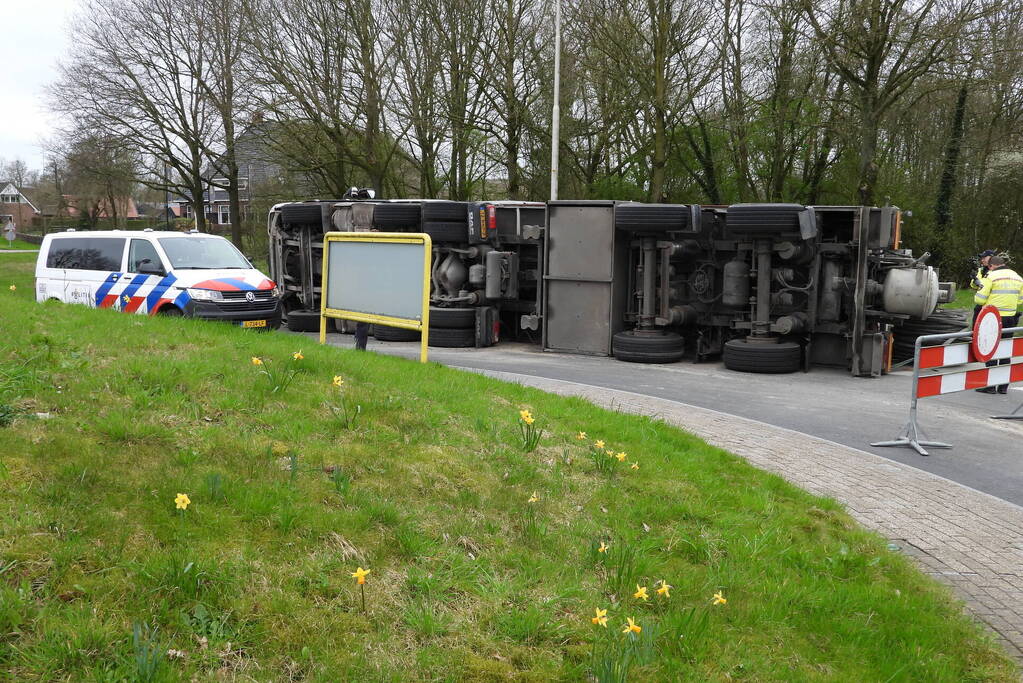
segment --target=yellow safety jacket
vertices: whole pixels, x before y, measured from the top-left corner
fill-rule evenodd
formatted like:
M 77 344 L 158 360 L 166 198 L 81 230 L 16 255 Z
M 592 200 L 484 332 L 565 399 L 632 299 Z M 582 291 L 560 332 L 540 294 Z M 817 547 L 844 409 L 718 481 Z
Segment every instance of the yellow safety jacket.
M 974 301 L 975 305 L 991 305 L 996 307 L 1002 317 L 1015 315 L 1023 292 L 1023 277 L 1010 269 L 1003 267 L 989 272 L 986 278 L 982 280 L 983 285 L 975 296 Z

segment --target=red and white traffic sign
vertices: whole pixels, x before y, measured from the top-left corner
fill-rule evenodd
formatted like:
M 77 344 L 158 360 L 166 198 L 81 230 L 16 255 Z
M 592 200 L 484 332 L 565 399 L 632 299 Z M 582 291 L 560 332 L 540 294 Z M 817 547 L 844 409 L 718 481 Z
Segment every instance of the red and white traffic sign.
M 971 345 L 974 357 L 978 361 L 989 361 L 994 355 L 998 348 L 1002 333 L 1002 323 L 1000 314 L 997 308 L 991 305 L 986 305 L 980 310 L 975 320 Z

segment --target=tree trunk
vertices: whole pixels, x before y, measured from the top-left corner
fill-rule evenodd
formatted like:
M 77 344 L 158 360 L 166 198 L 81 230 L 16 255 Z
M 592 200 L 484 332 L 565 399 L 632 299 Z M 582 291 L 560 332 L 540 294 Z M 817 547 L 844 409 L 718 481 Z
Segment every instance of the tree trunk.
M 936 216 L 935 235 L 932 251 L 936 265 L 941 265 L 946 232 L 951 222 L 951 203 L 957 179 L 959 157 L 964 131 L 964 121 L 968 91 L 968 86 L 964 83 L 958 91 L 949 136 L 945 150 L 941 177 L 935 211 Z
M 869 95 L 864 95 L 861 99 L 861 113 L 862 119 L 860 129 L 859 156 L 859 172 L 858 189 L 859 201 L 862 206 L 874 206 L 875 200 L 875 193 L 879 170 L 876 159 L 877 151 L 879 123 L 874 101 Z

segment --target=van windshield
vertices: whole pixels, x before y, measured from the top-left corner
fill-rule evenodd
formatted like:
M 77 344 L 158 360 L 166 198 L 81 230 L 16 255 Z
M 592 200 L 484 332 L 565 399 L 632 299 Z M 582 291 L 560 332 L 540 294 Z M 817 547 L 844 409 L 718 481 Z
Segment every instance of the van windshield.
M 248 269 L 252 267 L 240 252 L 227 240 L 220 238 L 183 236 L 158 239 L 167 255 L 173 269 Z

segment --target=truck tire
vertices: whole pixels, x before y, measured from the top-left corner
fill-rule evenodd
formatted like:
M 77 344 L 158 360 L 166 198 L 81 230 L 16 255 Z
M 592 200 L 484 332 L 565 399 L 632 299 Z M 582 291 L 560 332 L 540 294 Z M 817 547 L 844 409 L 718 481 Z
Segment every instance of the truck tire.
M 320 323 L 320 313 L 315 311 L 296 309 L 287 312 L 287 321 L 286 323 L 288 330 L 296 332 L 318 332 Z
M 475 346 L 475 332 L 474 328 L 455 329 L 441 328 L 431 326 L 429 332 L 428 345 L 432 347 L 453 348 L 466 348 Z
M 767 374 L 778 374 L 795 372 L 800 369 L 801 359 L 801 346 L 797 343 L 784 341 L 777 343 L 750 343 L 743 339 L 734 339 L 726 342 L 723 351 L 723 362 L 725 367 L 734 371 Z
M 476 312 L 474 308 L 454 308 L 432 307 L 431 305 L 430 312 L 429 324 L 431 328 L 454 329 L 475 328 Z
M 681 361 L 684 355 L 684 339 L 676 333 L 653 334 L 649 333 L 637 333 L 634 329 L 615 334 L 612 340 L 612 353 L 615 358 L 625 362 L 648 363 L 671 363 Z
M 421 205 L 412 203 L 383 203 L 375 205 L 373 213 L 373 225 L 378 228 L 418 228 L 420 223 Z
M 422 203 L 422 219 L 424 223 L 431 222 L 442 222 L 468 224 L 468 202 L 441 201 L 435 201 Z
M 659 232 L 680 231 L 689 229 L 691 210 L 688 205 L 626 203 L 617 205 L 614 211 L 616 229 L 632 232 Z
M 468 224 L 457 222 L 424 221 L 422 225 L 422 232 L 429 234 L 433 242 L 459 242 L 463 243 L 468 242 Z
M 371 329 L 371 333 L 378 341 L 393 342 L 397 342 L 420 341 L 420 335 L 419 331 L 381 325 L 373 325 Z
M 894 362 L 900 362 L 912 359 L 915 349 L 915 342 L 918 336 L 956 332 L 969 328 L 968 312 L 952 309 L 942 309 L 923 320 L 908 319 L 895 326 L 893 333 L 893 351 L 892 358 Z
M 731 230 L 744 233 L 765 234 L 772 235 L 784 232 L 798 232 L 800 228 L 799 223 L 799 215 L 806 209 L 802 205 L 794 204 L 737 204 L 729 206 L 726 213 L 726 226 Z
M 297 225 L 305 225 L 322 226 L 322 212 L 320 203 L 296 203 L 282 206 L 280 210 L 283 224 Z

